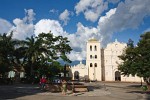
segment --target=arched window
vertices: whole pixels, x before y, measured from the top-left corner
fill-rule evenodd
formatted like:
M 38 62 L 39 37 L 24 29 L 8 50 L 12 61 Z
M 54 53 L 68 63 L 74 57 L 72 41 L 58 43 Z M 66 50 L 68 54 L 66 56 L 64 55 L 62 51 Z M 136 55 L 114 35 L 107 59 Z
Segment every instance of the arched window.
M 95 55 L 95 59 L 97 59 L 97 55 Z
M 90 65 L 91 68 L 93 66 L 91 62 Z
M 97 46 L 96 47 L 95 45 L 94 50 L 97 51 Z
M 90 59 L 92 59 L 92 55 L 90 55 Z
M 92 46 L 90 46 L 90 51 L 92 51 Z
M 97 63 L 95 63 L 94 66 L 97 67 Z

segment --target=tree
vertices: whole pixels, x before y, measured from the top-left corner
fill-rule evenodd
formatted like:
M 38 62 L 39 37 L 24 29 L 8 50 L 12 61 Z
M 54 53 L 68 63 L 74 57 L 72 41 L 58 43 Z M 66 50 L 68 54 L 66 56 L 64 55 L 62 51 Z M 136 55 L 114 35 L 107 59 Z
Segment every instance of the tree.
M 71 49 L 72 50 L 68 43 L 69 43 L 68 38 L 60 36 L 53 36 L 53 35 L 50 31 L 49 33 L 45 33 L 47 34 L 43 33 L 39 34 L 38 38 L 42 39 L 43 41 L 43 45 L 46 46 L 47 50 L 48 48 L 48 53 L 47 55 L 50 60 L 50 61 L 55 60 L 57 60 L 59 58 L 63 59 L 62 60 L 70 63 L 71 61 L 68 59 L 67 54 L 70 53 Z
M 68 53 L 72 50 L 68 43 L 69 43 L 68 39 L 61 36 L 54 36 L 51 32 L 47 33 L 42 33 L 38 35 L 40 36 L 35 37 L 31 36 L 29 39 L 29 37 L 24 40 L 20 40 L 14 39 L 12 38 L 13 34 L 13 32 L 12 31 L 9 35 L 5 33 L 2 35 L 0 35 L 0 73 L 4 74 L 3 75 L 10 70 L 10 68 L 18 67 L 22 67 L 23 66 L 27 75 L 30 79 L 31 78 L 34 76 L 34 72 L 41 74 L 48 74 L 49 71 L 52 75 L 59 73 L 60 73 L 61 67 L 61 66 L 58 60 L 60 58 L 67 62 L 71 62 L 70 61 L 66 55 Z
M 25 42 L 24 40 L 24 48 L 25 54 L 24 61 L 27 63 L 26 70 L 28 74 L 30 70 L 30 72 L 29 76 L 31 76 L 33 75 L 33 71 L 36 72 L 37 72 L 41 75 L 42 74 L 47 74 L 48 71 L 51 72 L 51 69 L 51 68 L 53 68 L 48 66 L 53 66 L 57 64 L 55 63 L 59 61 L 56 61 L 63 56 L 65 58 L 62 60 L 69 61 L 67 62 L 71 61 L 67 58 L 66 54 L 71 52 L 70 51 L 72 50 L 68 43 L 69 41 L 68 42 L 67 38 L 63 38 L 62 36 L 55 36 L 50 32 L 48 33 L 41 33 L 36 37 L 27 38 Z M 48 64 L 51 63 L 52 65 Z M 59 65 L 58 63 L 57 65 Z M 58 66 L 54 66 L 56 67 Z M 58 72 L 57 70 L 56 72 Z M 45 70 L 47 71 L 44 71 Z
M 123 64 L 122 62 L 119 66 L 119 69 L 122 73 L 124 75 L 130 75 L 128 74 L 136 75 L 140 77 L 144 77 L 143 78 L 147 84 L 148 85 L 150 85 L 150 32 L 147 32 L 143 34 L 139 37 L 141 38 L 138 43 L 137 46 L 134 47 L 132 42 L 129 41 L 128 46 L 125 50 L 125 52 L 120 56 L 118 57 L 123 60 Z
M 3 35 L 0 35 L 0 73 L 5 74 L 5 72 L 9 72 L 8 71 L 13 69 L 15 64 L 14 60 L 15 61 L 14 53 L 19 42 L 19 40 L 13 39 L 12 40 L 13 32 L 12 32 L 9 34 L 4 33 Z
M 57 59 L 61 58 L 64 62 L 70 63 L 72 62 L 68 59 L 67 54 L 70 53 L 71 49 L 72 50 L 68 43 L 69 43 L 68 38 L 60 36 L 52 36 L 54 35 L 50 32 L 46 34 L 44 33 L 39 34 L 38 38 L 42 39 L 43 41 L 43 45 L 47 47 L 48 51 L 47 56 L 49 60 L 47 60 L 53 64 L 53 61 L 54 63 Z M 64 70 L 65 74 L 64 72 L 65 76 L 66 76 L 66 72 Z M 65 69 L 66 65 L 64 65 L 64 69 Z
M 39 59 L 43 57 L 45 52 L 47 52 L 46 46 L 45 48 L 43 45 L 43 43 L 41 39 L 34 38 L 32 35 L 30 38 L 26 38 L 26 41 L 24 41 L 24 54 L 25 52 L 24 57 L 24 61 L 26 61 L 28 68 L 25 68 L 28 69 L 29 68 L 31 70 L 26 70 L 29 76 L 33 76 L 33 72 L 34 68 L 32 68 L 36 66 L 35 65 L 38 61 Z

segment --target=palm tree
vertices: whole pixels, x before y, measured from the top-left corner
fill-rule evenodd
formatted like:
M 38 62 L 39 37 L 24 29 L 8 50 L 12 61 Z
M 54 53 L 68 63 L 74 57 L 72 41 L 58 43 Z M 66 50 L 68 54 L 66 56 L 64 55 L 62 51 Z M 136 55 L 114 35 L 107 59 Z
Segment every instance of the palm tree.
M 24 61 L 26 61 L 27 65 L 30 66 L 30 74 L 28 75 L 33 76 L 33 71 L 35 66 L 34 65 L 45 55 L 47 51 L 46 47 L 45 47 L 41 44 L 43 43 L 41 39 L 36 38 L 35 39 L 32 35 L 31 38 L 26 38 L 26 41 L 24 41 L 24 45 L 25 43 L 24 47 L 25 53 Z

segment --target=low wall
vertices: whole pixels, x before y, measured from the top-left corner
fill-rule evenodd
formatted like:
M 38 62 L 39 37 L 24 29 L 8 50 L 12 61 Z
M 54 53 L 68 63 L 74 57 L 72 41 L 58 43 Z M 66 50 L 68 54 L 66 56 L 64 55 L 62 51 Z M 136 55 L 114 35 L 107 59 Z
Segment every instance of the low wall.
M 67 84 L 67 90 L 71 91 L 74 90 L 74 92 L 87 92 L 88 91 L 87 86 L 82 85 L 84 84 L 77 83 L 73 85 L 74 84 L 68 83 Z M 61 92 L 62 90 L 62 84 L 60 83 L 56 83 L 52 84 L 46 84 L 46 90 L 52 92 Z

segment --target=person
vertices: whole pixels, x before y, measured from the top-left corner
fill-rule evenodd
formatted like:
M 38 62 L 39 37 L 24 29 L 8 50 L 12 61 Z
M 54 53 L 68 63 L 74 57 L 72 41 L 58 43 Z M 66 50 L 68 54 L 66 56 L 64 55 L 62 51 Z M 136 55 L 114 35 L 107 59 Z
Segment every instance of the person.
M 45 85 L 47 81 L 46 78 L 47 77 L 42 76 L 41 80 L 40 78 L 40 83 L 42 90 L 45 89 Z
M 62 94 L 65 95 L 66 95 L 67 88 L 67 84 L 66 80 L 63 80 L 62 83 Z

